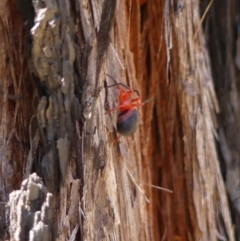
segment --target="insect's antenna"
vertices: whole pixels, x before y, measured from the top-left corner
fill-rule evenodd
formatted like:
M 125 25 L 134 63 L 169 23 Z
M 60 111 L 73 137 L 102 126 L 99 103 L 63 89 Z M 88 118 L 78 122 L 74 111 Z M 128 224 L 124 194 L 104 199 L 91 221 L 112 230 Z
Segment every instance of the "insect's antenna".
M 115 85 L 118 85 L 117 81 L 111 76 L 106 73 L 104 73 L 114 81 Z
M 126 85 L 122 83 L 117 83 L 117 81 L 111 76 L 106 73 L 107 76 L 111 78 L 114 82 L 115 84 L 108 86 L 106 87 L 110 88 L 108 87 L 119 86 L 120 85 L 124 87 L 129 90 L 131 90 L 131 88 Z M 133 90 L 139 97 L 140 95 L 140 94 L 138 90 Z
M 128 89 L 131 89 L 129 87 L 122 83 L 117 83 L 117 81 L 111 76 L 106 73 L 107 76 L 111 78 L 114 82 L 115 84 L 108 86 L 107 87 L 109 88 L 115 86 L 119 86 L 120 85 Z
M 138 90 L 133 90 L 139 97 L 140 95 L 140 94 Z
M 118 85 L 122 86 L 127 89 L 131 90 L 129 87 L 122 83 L 118 83 L 108 86 L 107 87 L 109 88 L 115 86 L 120 86 Z

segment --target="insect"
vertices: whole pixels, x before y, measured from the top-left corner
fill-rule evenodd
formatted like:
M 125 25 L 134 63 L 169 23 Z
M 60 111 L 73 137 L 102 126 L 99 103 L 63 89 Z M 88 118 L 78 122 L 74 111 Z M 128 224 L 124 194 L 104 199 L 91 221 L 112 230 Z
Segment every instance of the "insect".
M 133 134 L 136 130 L 139 122 L 139 113 L 137 109 L 137 107 L 141 107 L 144 103 L 142 103 L 140 93 L 136 90 L 134 90 L 122 83 L 117 83 L 110 75 L 106 74 L 109 77 L 114 81 L 114 84 L 106 87 L 109 88 L 115 86 L 117 86 L 119 91 L 119 105 L 118 105 L 114 108 L 108 111 L 111 111 L 109 112 L 120 109 L 120 111 L 117 118 L 117 132 L 124 136 L 128 136 Z M 136 96 L 134 98 L 134 94 L 135 92 Z

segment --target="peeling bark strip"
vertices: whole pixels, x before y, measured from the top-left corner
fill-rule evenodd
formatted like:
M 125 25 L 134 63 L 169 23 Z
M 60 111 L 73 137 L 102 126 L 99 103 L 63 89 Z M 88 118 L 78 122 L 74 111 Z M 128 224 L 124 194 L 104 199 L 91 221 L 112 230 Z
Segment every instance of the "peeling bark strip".
M 231 212 L 236 239 L 238 241 L 240 240 L 240 150 L 239 146 L 240 140 L 240 97 L 239 93 L 240 45 L 240 2 L 236 0 L 225 0 L 220 2 L 214 1 L 210 9 L 208 20 L 204 23 L 205 30 L 208 35 L 208 45 L 210 50 L 210 60 L 214 79 L 214 83 L 221 110 L 218 117 L 218 123 L 219 135 L 217 144 L 219 145 L 221 168 L 225 178 L 225 183 L 229 198 L 231 208 Z M 201 2 L 201 9 L 203 13 L 210 2 L 205 0 Z M 219 18 L 224 19 L 224 21 L 218 22 Z
M 189 211 L 194 231 L 188 240 L 208 240 L 215 241 L 220 239 L 234 241 L 234 235 L 231 218 L 228 205 L 228 199 L 225 188 L 215 144 L 216 126 L 216 114 L 220 111 L 214 88 L 212 74 L 210 67 L 209 55 L 207 51 L 205 38 L 201 28 L 199 28 L 199 24 L 201 24 L 199 12 L 196 1 L 185 1 L 184 6 L 179 13 L 174 12 L 174 6 L 170 6 L 170 2 L 166 1 L 169 6 L 166 6 L 167 13 L 172 16 L 171 26 L 167 25 L 165 31 L 173 35 L 172 42 L 168 40 L 167 45 L 178 49 L 178 53 L 170 55 L 173 62 L 171 74 L 171 82 L 175 82 L 180 115 L 181 120 L 183 124 L 182 128 L 183 136 L 184 159 L 183 163 L 185 184 L 184 190 L 187 197 L 183 205 L 179 199 L 177 203 L 179 211 L 187 208 L 183 214 L 182 212 L 183 219 L 182 223 L 173 225 L 182 233 L 187 232 L 183 227 L 190 229 L 188 213 Z M 173 192 L 179 188 L 177 182 Z
M 106 52 L 109 42 L 109 35 L 110 29 L 112 25 L 116 4 L 116 0 L 111 1 L 105 0 L 102 7 L 101 12 L 102 10 L 101 18 L 99 18 L 99 13 L 95 12 L 91 13 L 89 8 L 84 7 L 84 0 L 82 4 L 80 0 L 81 12 L 81 20 L 85 22 L 87 18 L 91 27 L 84 25 L 87 23 L 83 23 L 84 38 L 86 45 L 90 46 L 91 50 L 87 59 L 88 63 L 85 79 L 86 79 L 85 88 L 83 91 L 82 99 L 83 111 L 83 117 L 86 119 L 91 119 L 91 118 L 95 108 L 95 100 L 98 96 L 99 88 L 99 81 L 100 73 L 102 66 L 103 58 Z M 90 123 L 90 127 L 87 127 L 87 132 L 92 134 L 92 120 Z M 99 11 L 99 6 L 95 9 L 94 6 L 97 3 L 92 2 L 93 9 Z M 93 15 L 93 19 L 91 19 L 91 15 Z M 93 31 L 95 28 L 97 31 Z

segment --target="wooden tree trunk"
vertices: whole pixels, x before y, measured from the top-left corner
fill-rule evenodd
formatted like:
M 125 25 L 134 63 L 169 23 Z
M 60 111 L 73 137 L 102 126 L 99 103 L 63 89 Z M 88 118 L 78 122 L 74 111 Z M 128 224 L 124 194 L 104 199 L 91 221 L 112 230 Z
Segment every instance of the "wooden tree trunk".
M 123 1 L 107 0 L 103 1 L 35 0 L 8 1 L 0 2 L 0 37 L 1 41 L 0 68 L 0 127 L 0 166 L 0 239 L 7 240 L 169 240 L 236 240 L 239 230 L 235 236 L 215 142 L 217 123 L 216 113 L 220 110 L 214 89 L 207 47 L 200 17 L 200 7 L 197 0 L 187 0 L 174 3 L 170 1 Z M 143 101 L 148 100 L 140 110 L 140 118 L 138 130 L 130 137 L 119 136 L 116 130 L 117 111 L 108 112 L 118 105 L 119 92 L 117 87 L 106 88 L 114 82 L 106 74 L 140 92 Z M 155 186 L 166 188 L 172 191 L 160 190 Z M 202 12 L 208 9 L 202 4 Z
M 209 12 L 209 16 L 204 24 L 204 28 L 208 37 L 208 43 L 211 60 L 211 65 L 214 78 L 216 92 L 217 94 L 221 110 L 218 116 L 219 130 L 218 142 L 219 154 L 222 172 L 226 183 L 226 189 L 229 195 L 229 198 L 233 222 L 235 226 L 236 240 L 240 241 L 240 150 L 239 148 L 240 114 L 239 80 L 240 58 L 240 8 L 239 1 L 231 1 L 224 1 L 220 4 L 217 2 L 213 4 Z M 208 3 L 203 0 L 201 9 L 205 9 Z M 221 18 L 224 21 L 217 21 Z

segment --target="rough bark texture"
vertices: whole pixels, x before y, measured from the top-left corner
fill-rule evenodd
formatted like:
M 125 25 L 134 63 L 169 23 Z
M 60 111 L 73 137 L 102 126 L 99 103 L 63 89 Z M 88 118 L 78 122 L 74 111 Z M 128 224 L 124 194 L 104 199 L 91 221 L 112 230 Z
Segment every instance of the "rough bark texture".
M 24 0 L 16 2 L 3 0 L 0 4 L 0 39 L 1 47 L 0 60 L 0 118 L 0 159 L 0 239 L 23 240 L 190 240 L 237 240 L 239 233 L 238 191 L 230 188 L 239 184 L 237 164 L 238 150 L 232 139 L 231 125 L 236 124 L 237 117 L 228 122 L 228 107 L 222 109 L 223 127 L 216 117 L 220 109 L 215 95 L 208 51 L 200 19 L 200 8 L 197 0 L 173 1 L 121 1 L 107 0 L 103 1 L 35 0 Z M 140 110 L 140 123 L 136 133 L 129 137 L 118 137 L 116 130 L 117 111 L 107 112 L 118 104 L 118 88 L 106 88 L 113 83 L 106 73 L 120 82 L 140 91 L 143 100 L 150 99 Z M 232 222 L 215 142 L 215 137 L 220 140 L 223 163 L 232 169 L 226 168 L 227 189 L 230 195 L 233 218 Z M 212 60 L 213 74 L 217 76 L 218 65 Z M 173 193 L 154 188 L 150 184 L 170 189 Z M 230 103 L 236 106 L 239 101 L 228 97 Z M 210 42 L 218 37 L 213 31 Z M 221 126 L 219 136 L 217 132 L 217 122 Z M 221 101 L 219 92 L 220 108 L 227 100 Z M 232 10 L 233 0 L 227 5 Z M 229 178 L 230 173 L 234 172 L 235 178 Z M 201 7 L 204 13 L 207 8 L 204 4 Z M 236 226 L 234 238 L 233 222 Z M 230 9 L 226 15 L 230 19 Z M 230 30 L 230 25 L 222 25 Z M 223 50 L 217 49 L 215 55 Z M 216 14 L 213 19 L 221 18 Z M 228 159 L 227 152 L 232 158 Z
M 219 132 L 218 142 L 222 172 L 226 183 L 226 187 L 229 197 L 233 221 L 235 225 L 236 240 L 240 241 L 240 152 L 239 145 L 240 141 L 239 137 L 240 125 L 240 110 L 239 81 L 240 59 L 240 6 L 239 1 L 224 1 L 220 4 L 216 1 L 212 6 L 209 12 L 209 16 L 205 22 L 204 27 L 208 41 L 209 50 L 211 59 L 211 64 L 215 85 L 216 91 L 221 109 L 221 111 L 218 116 Z M 204 9 L 208 3 L 204 1 L 202 3 L 202 9 Z

